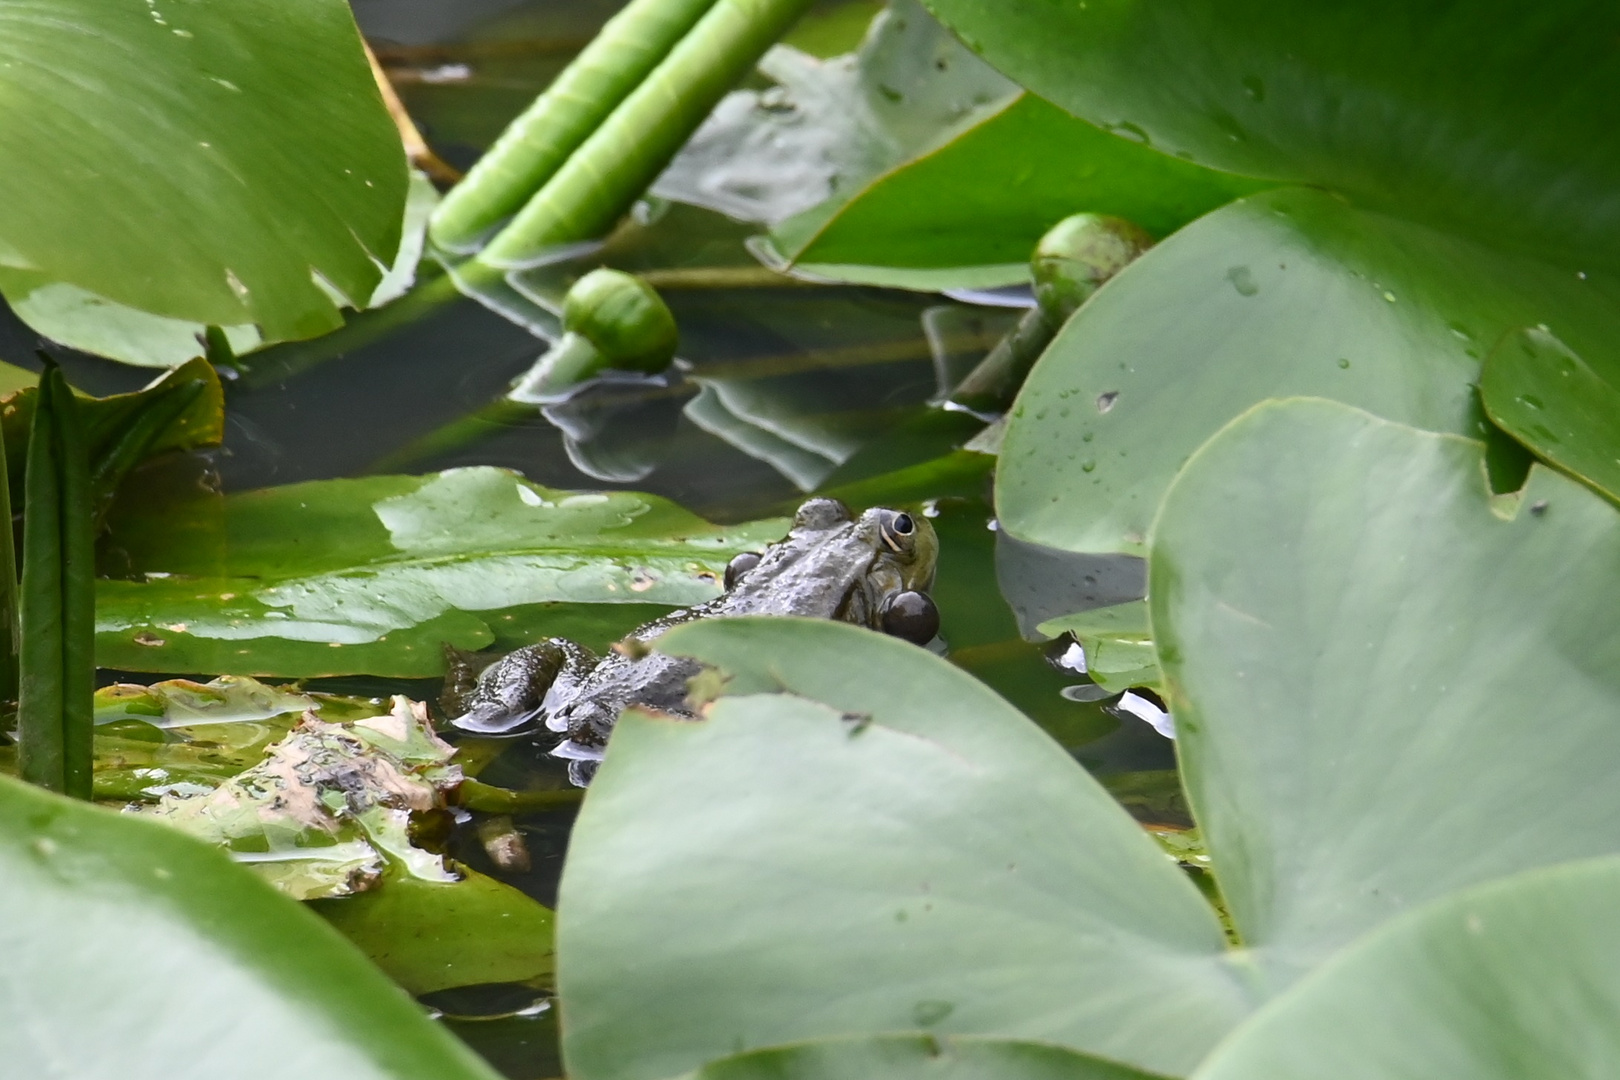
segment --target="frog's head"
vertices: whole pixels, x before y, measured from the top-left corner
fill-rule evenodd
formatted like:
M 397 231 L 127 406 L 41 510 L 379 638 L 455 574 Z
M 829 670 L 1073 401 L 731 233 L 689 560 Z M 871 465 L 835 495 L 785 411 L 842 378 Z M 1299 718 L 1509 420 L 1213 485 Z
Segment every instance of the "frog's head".
M 737 612 L 765 612 L 831 618 L 858 624 L 921 644 L 934 638 L 939 626 L 939 613 L 927 593 L 933 584 L 938 551 L 937 536 L 927 519 L 902 511 L 878 507 L 867 510 L 857 518 L 837 499 L 815 498 L 800 506 L 790 535 L 761 555 L 740 555 L 727 570 L 728 607 Z

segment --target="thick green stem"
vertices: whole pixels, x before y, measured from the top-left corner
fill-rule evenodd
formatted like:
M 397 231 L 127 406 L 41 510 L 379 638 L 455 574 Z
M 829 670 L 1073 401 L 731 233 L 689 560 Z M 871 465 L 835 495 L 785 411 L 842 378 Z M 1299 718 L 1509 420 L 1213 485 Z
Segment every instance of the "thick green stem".
M 495 267 L 511 267 L 529 262 L 556 245 L 595 238 L 605 233 L 652 182 L 720 100 L 809 6 L 810 0 L 718 0 L 658 66 L 568 159 L 477 258 Z
M 25 780 L 87 800 L 91 795 L 91 743 L 95 681 L 95 537 L 92 515 L 89 460 L 77 404 L 59 368 L 50 363 L 42 374 L 29 437 L 23 520 L 22 643 L 17 713 L 19 770 Z
M 4 443 L 0 437 L 0 701 L 13 702 L 17 700 L 19 689 L 19 652 L 21 644 L 18 568 L 14 529 L 14 520 Z
M 553 175 L 716 2 L 712 0 L 632 0 L 599 34 L 524 113 L 511 123 L 494 145 L 434 211 L 430 225 L 433 242 L 451 250 L 468 250 L 492 227 L 518 211 Z
M 89 801 L 93 786 L 93 698 L 95 687 L 94 626 L 95 616 L 95 556 L 96 508 L 86 439 L 77 401 L 59 370 L 54 372 L 57 387 L 53 404 L 58 435 L 61 505 L 58 517 L 61 530 L 62 574 L 62 712 L 65 794 Z
M 610 366 L 610 360 L 584 335 L 571 331 L 565 333 L 513 387 L 506 396 L 509 401 L 535 406 L 546 404 L 557 399 L 569 389 L 594 376 Z
M 1010 406 L 1028 373 L 1055 336 L 1057 327 L 1041 308 L 1031 308 L 1020 320 L 950 394 L 951 401 L 980 412 L 1002 412 Z

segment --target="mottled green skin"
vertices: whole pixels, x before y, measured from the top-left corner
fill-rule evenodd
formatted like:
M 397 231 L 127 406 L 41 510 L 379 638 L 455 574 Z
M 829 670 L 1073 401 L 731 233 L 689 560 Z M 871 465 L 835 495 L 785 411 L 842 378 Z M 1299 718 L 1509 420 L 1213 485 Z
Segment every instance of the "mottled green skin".
M 687 700 L 687 681 L 700 670 L 696 662 L 645 649 L 668 628 L 698 619 L 740 615 L 788 615 L 842 620 L 881 631 L 885 602 L 903 592 L 926 592 L 933 583 L 937 551 L 936 535 L 925 519 L 877 507 L 855 518 L 836 499 L 813 499 L 801 506 L 789 535 L 766 549 L 757 564 L 743 573 L 723 595 L 703 604 L 675 612 L 635 629 L 612 654 L 599 659 L 575 642 L 557 638 L 513 652 L 485 670 L 467 694 L 447 694 L 456 726 L 472 732 L 504 733 L 530 729 L 537 723 L 563 736 L 553 753 L 582 764 L 597 761 L 620 712 L 635 705 L 678 716 L 692 716 Z M 893 524 L 904 517 L 914 528 L 909 535 L 897 535 Z

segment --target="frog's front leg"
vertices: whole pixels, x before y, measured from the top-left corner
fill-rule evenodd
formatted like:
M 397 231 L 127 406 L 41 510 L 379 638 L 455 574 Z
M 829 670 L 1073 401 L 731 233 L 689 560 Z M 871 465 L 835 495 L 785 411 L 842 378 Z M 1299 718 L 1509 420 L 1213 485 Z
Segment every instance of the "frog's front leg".
M 541 643 L 516 650 L 492 664 L 479 674 L 472 690 L 463 697 L 462 713 L 449 721 L 457 728 L 476 734 L 511 734 L 528 726 L 548 711 L 548 703 L 556 700 L 556 692 L 576 686 L 597 662 L 588 650 L 571 641 L 555 637 Z

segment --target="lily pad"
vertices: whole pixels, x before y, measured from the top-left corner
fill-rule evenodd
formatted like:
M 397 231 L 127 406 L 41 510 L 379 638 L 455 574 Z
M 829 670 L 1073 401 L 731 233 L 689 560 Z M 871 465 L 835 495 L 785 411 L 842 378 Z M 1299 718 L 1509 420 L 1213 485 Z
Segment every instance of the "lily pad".
M 1134 222 L 1155 235 L 1165 235 L 1218 206 L 1256 190 L 1258 183 L 1211 171 L 1111 136 L 1027 91 L 970 127 L 954 130 L 922 154 L 897 165 L 848 198 L 835 215 L 812 231 L 803 222 L 785 222 L 771 233 L 776 248 L 798 261 L 819 266 L 812 272 L 829 276 L 828 264 L 862 264 L 924 269 L 1026 263 L 1038 240 L 1057 221 L 1080 210 L 1115 215 Z
M 1612 61 L 1612 43 L 1620 31 L 1620 12 L 1608 6 L 1562 0 L 1531 8 L 1505 0 L 1419 7 L 1399 0 L 1365 0 L 1325 5 L 1272 0 L 1193 0 L 1168 6 L 1149 0 L 1081 4 L 1007 4 L 1000 0 L 928 0 L 930 8 L 996 67 L 1076 115 L 1162 152 L 1239 174 L 1321 186 L 1348 193 L 1361 203 L 1586 270 L 1620 265 L 1620 151 L 1611 138 L 1620 73 Z
M 1124 1080 L 1152 1080 L 1150 1074 L 1041 1043 L 961 1037 L 941 1039 L 925 1035 L 894 1035 L 867 1039 L 825 1040 L 751 1052 L 718 1060 L 677 1080 L 846 1080 L 851 1077 L 883 1077 L 887 1080 Z
M 404 988 L 416 996 L 456 987 L 490 983 L 547 983 L 553 975 L 553 915 L 549 910 L 510 886 L 462 867 L 457 881 L 428 881 L 400 871 L 385 872 L 379 887 L 350 897 L 312 901 L 312 906 Z
M 223 856 L 171 829 L 56 796 L 8 778 L 0 778 L 0 862 L 7 885 L 0 893 L 0 949 L 7 958 L 2 980 L 18 1005 L 0 1019 L 0 1054 L 17 1075 L 117 1076 L 123 1080 L 202 1080 L 227 1075 L 245 1080 L 286 1080 L 317 1075 L 403 1080 L 493 1080 L 495 1074 L 451 1035 L 427 1019 L 416 1004 L 320 919 L 292 904 Z
M 1049 739 L 985 688 L 921 650 L 847 626 L 791 620 L 724 620 L 674 629 L 658 647 L 703 659 L 731 678 L 699 724 L 630 714 L 622 718 L 572 839 L 560 910 L 559 977 L 571 1020 L 564 1042 L 572 1076 L 654 1078 L 752 1046 L 908 1029 L 1040 1040 L 1182 1076 L 1247 1015 L 1386 920 L 1456 890 L 1562 861 L 1619 851 L 1620 795 L 1605 772 L 1620 753 L 1620 640 L 1605 602 L 1620 585 L 1620 512 L 1576 481 L 1537 466 L 1521 495 L 1495 495 L 1486 484 L 1482 444 L 1392 423 L 1331 401 L 1263 404 L 1228 427 L 1195 456 L 1170 491 L 1154 532 L 1150 565 L 1153 628 L 1193 809 L 1237 944 L 1229 948 L 1215 912 L 1124 812 Z M 917 1019 L 921 1002 L 951 1004 L 930 1026 Z
M 1513 1080 L 1530 1075 L 1602 1076 L 1611 1074 L 1620 1058 L 1620 940 L 1612 916 L 1620 890 L 1620 860 L 1605 858 L 1532 871 L 1448 897 L 1401 917 L 1340 956 L 1233 1035 L 1196 1074 L 1197 1080 L 1278 1080 L 1320 1076 L 1322 1063 L 1330 1061 L 1337 1080 L 1393 1080 L 1415 1076 Z
M 203 354 L 204 323 L 159 315 L 118 303 L 73 284 L 54 280 L 38 272 L 0 266 L 0 286 L 13 310 L 28 325 L 51 340 L 79 350 L 140 366 L 172 368 Z M 423 248 L 427 219 L 438 197 L 432 183 L 420 172 L 413 172 L 405 207 L 401 244 L 390 268 L 361 307 L 379 307 L 402 296 L 412 286 Z M 232 351 L 239 356 L 267 344 L 256 325 L 248 324 L 223 327 Z M 346 306 L 347 298 L 333 297 L 334 302 Z
M 540 487 L 502 469 L 468 468 L 422 477 L 391 476 L 316 482 L 250 492 L 179 508 L 153 507 L 146 515 L 122 518 L 113 536 L 144 580 L 101 581 L 98 588 L 98 660 L 104 666 L 133 670 L 201 671 L 292 676 L 356 673 L 418 678 L 442 674 L 442 644 L 483 649 L 512 628 L 527 626 L 542 636 L 571 636 L 593 645 L 616 640 L 654 610 L 695 604 L 718 594 L 725 565 L 733 555 L 781 538 L 787 528 L 780 519 L 721 529 L 660 498 L 630 492 L 572 493 Z
M 1477 398 L 1480 359 L 1508 329 L 1545 322 L 1574 347 L 1595 353 L 1620 336 L 1620 309 L 1612 283 L 1547 264 L 1500 254 L 1440 232 L 1356 209 L 1324 193 L 1290 189 L 1264 193 L 1223 208 L 1162 242 L 1106 285 L 1066 326 L 1030 374 L 1009 421 L 998 467 L 997 512 L 1006 529 L 1023 539 L 1073 551 L 1141 553 L 1153 515 L 1175 473 L 1202 442 L 1250 406 L 1271 397 L 1306 395 L 1337 399 L 1418 428 L 1479 437 L 1489 432 Z
M 459 767 L 449 762 L 455 750 L 435 736 L 423 705 L 396 696 L 392 712 L 335 725 L 309 714 L 283 739 L 267 749 L 264 759 L 208 793 L 170 792 L 146 814 L 226 850 L 276 888 L 297 900 L 347 896 L 377 886 L 385 865 L 434 883 L 456 881 L 439 858 L 411 845 L 408 833 L 410 813 L 444 808 L 444 792 L 462 781 Z
M 1050 638 L 1066 633 L 1072 634 L 1082 647 L 1087 673 L 1097 685 L 1113 692 L 1144 686 L 1159 687 L 1161 679 L 1145 601 L 1134 601 L 1123 604 L 1089 610 L 1040 624 L 1039 631 Z
M 1427 899 L 1520 870 L 1620 850 L 1620 839 L 1606 824 L 1620 814 L 1620 792 L 1605 780 L 1620 751 L 1620 633 L 1606 600 L 1620 577 L 1620 512 L 1574 480 L 1536 466 L 1520 496 L 1494 497 L 1484 482 L 1479 443 L 1422 432 L 1328 401 L 1291 401 L 1258 406 L 1202 449 L 1175 483 L 1154 529 L 1149 585 L 1152 621 L 1177 729 L 1185 783 L 1235 925 L 1266 985 L 1278 988 L 1376 924 Z
M 342 324 L 335 304 L 316 276 L 353 303 L 369 297 L 398 247 L 407 180 L 403 151 L 371 76 L 348 6 L 339 0 L 245 0 L 225 6 L 182 1 L 160 5 L 68 0 L 51 4 L 11 3 L 0 9 L 0 95 L 15 104 L 0 122 L 0 148 L 9 165 L 0 181 L 0 264 L 77 287 L 114 303 L 169 318 L 226 326 L 256 324 L 269 339 L 312 336 Z
M 1545 324 L 1511 331 L 1487 358 L 1481 382 L 1481 395 L 1491 419 L 1543 458 L 1578 476 L 1613 499 L 1620 500 L 1620 433 L 1613 419 L 1620 414 L 1620 354 L 1607 343 L 1589 342 L 1585 354 L 1575 352 Z
M 1187 1068 L 1249 1009 L 1240 971 L 1224 962 L 1225 939 L 1215 915 L 1186 877 L 1062 748 L 982 684 L 925 651 L 848 625 L 784 618 L 719 620 L 679 627 L 659 639 L 662 650 L 697 656 L 732 676 L 702 724 L 625 714 L 573 833 L 559 900 L 559 978 L 569 1015 L 563 1044 L 571 1076 L 653 1080 L 744 1048 L 826 1036 L 916 1029 L 1048 1040 L 1168 1072 Z M 691 799 L 693 777 L 702 777 L 703 798 Z

